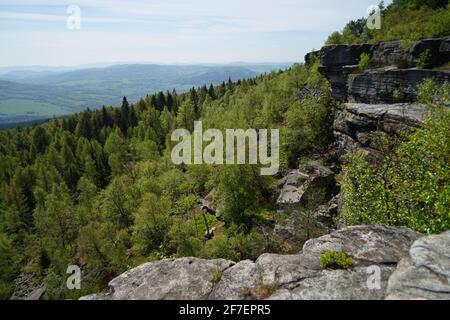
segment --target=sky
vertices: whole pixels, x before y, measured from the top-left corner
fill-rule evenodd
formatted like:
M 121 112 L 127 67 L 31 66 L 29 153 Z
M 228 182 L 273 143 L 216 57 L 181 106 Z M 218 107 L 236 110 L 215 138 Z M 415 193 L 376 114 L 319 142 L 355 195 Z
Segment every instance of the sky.
M 304 55 L 311 50 L 320 48 L 332 32 L 343 28 L 348 21 L 366 16 L 368 7 L 377 4 L 377 0 L 196 0 L 5 0 L 0 0 L 0 67 L 13 66 L 75 66 L 102 63 L 126 63 L 139 62 L 168 64 L 179 63 L 286 62 L 303 61 Z M 80 9 L 80 23 L 77 29 L 76 12 L 67 9 L 72 5 Z

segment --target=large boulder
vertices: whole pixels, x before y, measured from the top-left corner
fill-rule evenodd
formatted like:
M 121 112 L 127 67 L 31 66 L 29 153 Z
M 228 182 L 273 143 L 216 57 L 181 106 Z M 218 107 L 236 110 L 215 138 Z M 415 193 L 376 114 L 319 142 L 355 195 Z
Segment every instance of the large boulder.
M 214 273 L 221 273 L 235 264 L 234 262 L 220 259 L 218 260 L 204 260 L 193 258 L 164 260 L 145 264 L 128 271 L 114 279 L 109 284 L 110 291 L 108 293 L 99 295 L 93 295 L 82 298 L 84 300 L 202 300 L 207 299 L 215 284 Z
M 385 265 L 394 265 L 406 256 L 411 245 L 414 241 L 421 237 L 421 234 L 410 229 L 406 228 L 396 228 L 377 225 L 371 226 L 357 226 L 345 228 L 319 238 L 310 240 L 303 246 L 303 254 L 316 258 L 309 260 L 311 264 L 309 268 L 320 268 L 320 254 L 328 251 L 341 252 L 345 252 L 353 257 L 353 262 L 355 266 L 369 266 L 374 264 Z
M 404 259 L 399 263 L 396 271 L 394 272 L 389 280 L 388 293 L 388 299 L 419 299 L 450 300 L 450 231 L 439 235 L 435 235 L 419 239 L 414 243 L 409 251 L 409 256 Z

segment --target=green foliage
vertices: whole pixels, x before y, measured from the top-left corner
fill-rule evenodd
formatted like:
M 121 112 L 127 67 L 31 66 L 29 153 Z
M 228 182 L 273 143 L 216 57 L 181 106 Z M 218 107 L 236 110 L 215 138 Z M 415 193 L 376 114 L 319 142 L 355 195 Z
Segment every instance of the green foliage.
M 408 42 L 431 38 L 446 37 L 450 32 L 450 7 L 447 0 L 420 1 L 410 0 L 395 0 L 387 8 L 381 7 L 382 21 L 381 30 L 371 30 L 367 27 L 365 18 L 349 22 L 345 27 L 342 32 L 335 32 L 327 39 L 327 44 L 337 44 L 376 43 L 382 41 L 387 41 L 400 40 Z
M 419 57 L 414 61 L 417 68 L 421 69 L 425 69 L 429 68 L 431 60 L 431 53 L 430 49 L 427 49 L 419 55 Z
M 370 54 L 366 53 L 362 53 L 360 57 L 359 64 L 358 62 L 358 67 L 361 72 L 369 68 L 371 64 L 371 58 Z
M 175 166 L 170 157 L 172 143 L 169 139 L 174 128 L 186 128 L 192 130 L 194 121 L 202 119 L 204 129 L 253 128 L 281 129 L 283 168 L 297 165 L 300 157 L 325 150 L 332 139 L 333 104 L 330 99 L 327 80 L 318 72 L 320 64 L 316 56 L 310 66 L 294 65 L 291 69 L 233 83 L 229 81 L 217 86 L 193 88 L 184 94 L 159 92 L 140 100 L 133 106 L 125 97 L 120 108 L 105 107 L 61 119 L 55 119 L 32 128 L 20 128 L 0 132 L 0 257 L 0 297 L 8 297 L 12 290 L 11 283 L 24 266 L 36 275 L 35 283 L 47 283 L 46 299 L 69 299 L 104 289 L 110 279 L 130 268 L 144 262 L 166 258 L 192 256 L 207 258 L 226 258 L 231 260 L 256 259 L 264 252 L 280 252 L 280 245 L 275 237 L 262 231 L 272 225 L 275 210 L 272 197 L 276 179 L 260 175 L 260 167 L 251 165 L 209 166 L 205 165 Z M 67 290 L 65 285 L 67 265 L 80 265 L 83 272 L 82 290 L 73 292 Z M 213 190 L 214 206 L 221 214 L 220 219 L 203 210 L 199 200 Z
M 164 247 L 168 239 L 167 238 L 171 224 L 171 218 L 169 214 L 170 206 L 170 201 L 166 198 L 159 198 L 153 194 L 148 194 L 144 196 L 143 201 L 134 216 L 133 236 L 134 250 L 141 255 L 146 256 L 150 254 L 151 252 Z
M 348 270 L 352 268 L 353 264 L 353 259 L 347 253 L 343 252 L 340 252 L 328 251 L 320 254 L 320 263 L 323 269 L 341 269 Z
M 13 278 L 17 273 L 17 265 L 18 267 L 17 255 L 14 251 L 12 245 L 12 241 L 4 234 L 0 233 L 0 270 L 2 271 L 0 275 L 0 300 L 5 300 L 9 298 L 12 293 L 13 288 L 12 283 Z
M 418 86 L 418 101 L 421 103 L 431 105 L 437 104 L 441 106 L 444 105 L 448 105 L 450 101 L 450 83 L 446 81 L 443 85 L 439 85 L 431 79 L 428 79 Z
M 346 174 L 342 186 L 346 200 L 343 210 L 343 218 L 349 224 L 383 224 L 399 226 L 407 226 L 423 233 L 437 233 L 450 229 L 450 217 L 448 208 L 450 207 L 450 191 L 449 187 L 450 169 L 448 156 L 450 152 L 450 112 L 444 106 L 450 99 L 448 84 L 440 88 L 428 80 L 420 88 L 419 97 L 425 102 L 433 101 L 433 110 L 421 127 L 401 140 L 390 138 L 381 139 L 380 146 L 383 157 L 374 163 L 367 162 L 362 151 L 348 156 L 347 163 L 344 167 Z M 437 92 L 441 94 L 439 100 L 432 99 Z

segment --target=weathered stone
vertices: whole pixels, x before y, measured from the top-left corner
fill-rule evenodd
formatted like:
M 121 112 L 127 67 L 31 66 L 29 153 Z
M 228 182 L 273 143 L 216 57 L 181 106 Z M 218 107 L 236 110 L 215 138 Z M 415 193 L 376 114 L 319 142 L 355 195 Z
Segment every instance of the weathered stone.
M 427 78 L 435 78 L 437 82 L 449 81 L 449 73 L 447 69 L 435 70 L 415 70 L 417 60 L 422 53 L 428 50 L 429 54 L 428 69 L 439 68 L 450 61 L 450 37 L 444 38 L 423 40 L 413 43 L 410 52 L 405 52 L 400 41 L 384 42 L 373 45 L 366 44 L 352 45 L 335 45 L 322 47 L 320 54 L 321 66 L 318 70 L 329 80 L 331 87 L 331 97 L 344 102 L 378 103 L 411 102 L 415 100 L 417 93 L 417 86 Z M 362 53 L 367 53 L 372 57 L 371 65 L 381 69 L 367 70 L 359 75 L 358 65 Z
M 364 149 L 368 154 L 372 153 L 376 153 L 377 144 L 369 138 L 375 134 L 396 134 L 405 133 L 412 128 L 418 127 L 425 117 L 430 108 L 421 104 L 395 104 L 391 105 L 381 104 L 372 105 L 364 104 L 353 104 L 347 103 L 344 110 L 338 114 L 334 123 L 334 133 L 340 156 L 353 152 L 358 149 Z
M 419 299 L 450 300 L 450 231 L 439 235 L 435 235 L 418 239 L 412 246 L 409 252 L 409 257 L 405 258 L 398 264 L 397 269 L 393 274 L 389 280 L 388 293 L 388 299 Z
M 360 74 L 352 74 L 348 76 L 347 89 L 349 102 L 372 104 L 383 103 L 412 102 L 417 100 L 417 86 L 427 79 L 433 79 L 438 83 L 443 83 L 450 80 L 450 72 L 445 71 L 429 70 L 408 69 L 404 70 L 400 69 L 376 69 L 374 70 L 368 70 Z
M 303 254 L 315 257 L 315 259 L 309 261 L 313 263 L 307 267 L 318 269 L 320 268 L 320 254 L 328 251 L 343 252 L 347 253 L 353 258 L 355 266 L 365 266 L 375 264 L 391 265 L 397 263 L 406 256 L 411 244 L 422 235 L 407 228 L 397 228 L 378 225 L 371 226 L 359 226 L 349 227 L 332 233 L 319 238 L 307 241 L 303 248 Z
M 356 65 L 359 63 L 361 55 L 364 53 L 371 53 L 373 49 L 373 46 L 369 44 L 357 44 L 355 45 L 332 45 L 324 46 L 320 51 L 320 61 L 323 66 L 335 66 Z
M 408 58 L 408 62 L 413 65 L 415 65 L 415 61 L 419 58 L 422 53 L 428 52 L 429 54 L 428 68 L 435 68 L 440 66 L 450 61 L 450 51 L 448 48 L 450 40 L 450 36 L 446 38 L 434 39 L 429 39 L 421 40 L 415 43 L 412 47 L 409 54 Z
M 46 286 L 42 284 L 36 286 L 36 278 L 34 273 L 21 273 L 14 282 L 15 286 L 14 292 L 11 297 L 10 300 L 38 300 L 44 295 L 46 290 Z
M 145 264 L 129 271 L 112 280 L 109 284 L 110 292 L 105 295 L 87 297 L 87 299 L 118 300 L 202 300 L 208 297 L 214 286 L 213 279 L 214 272 L 222 272 L 235 264 L 234 262 L 220 259 L 218 260 L 204 260 L 193 258 L 183 258 L 181 259 L 163 260 Z
M 277 292 L 271 299 L 286 298 L 290 300 L 384 300 L 388 279 L 395 268 L 388 266 L 379 266 L 381 272 L 380 288 L 370 288 L 367 282 L 370 275 L 367 268 L 356 268 L 350 271 L 344 270 L 325 270 L 320 272 L 313 277 L 308 278 L 298 283 L 297 287 L 289 291 L 290 297 L 287 292 Z
M 247 260 L 248 261 L 243 261 L 237 264 L 225 271 L 219 283 L 214 288 L 209 297 L 212 300 L 241 300 L 246 298 L 247 290 L 256 287 L 260 282 L 260 275 L 257 266 L 254 262 Z
M 26 300 L 40 300 L 40 298 L 44 295 L 46 291 L 46 287 L 45 285 L 41 285 L 29 294 L 26 298 Z
M 384 66 L 397 65 L 401 65 L 405 63 L 407 59 L 407 55 L 403 49 L 401 45 L 401 41 L 394 41 L 390 42 L 383 42 L 374 46 L 372 57 L 374 65 Z M 409 67 L 413 67 L 410 64 Z

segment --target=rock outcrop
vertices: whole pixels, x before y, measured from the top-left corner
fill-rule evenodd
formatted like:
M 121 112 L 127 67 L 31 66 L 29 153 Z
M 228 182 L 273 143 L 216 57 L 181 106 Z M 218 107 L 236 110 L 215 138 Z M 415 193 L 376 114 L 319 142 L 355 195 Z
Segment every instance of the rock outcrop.
M 428 110 L 427 106 L 419 104 L 395 104 L 391 105 L 383 104 L 377 104 L 373 105 L 346 103 L 343 111 L 339 113 L 335 120 L 333 128 L 339 155 L 342 155 L 356 151 L 358 149 L 363 149 L 370 153 L 376 152 L 377 148 L 377 144 L 374 135 L 389 134 L 396 134 L 405 133 L 411 128 L 419 126 L 424 119 Z
M 320 57 L 321 65 L 320 72 L 329 79 L 331 90 L 331 94 L 335 99 L 345 102 L 343 111 L 338 112 L 334 125 L 334 131 L 337 153 L 341 160 L 343 155 L 361 148 L 365 150 L 368 156 L 376 155 L 377 147 L 376 139 L 370 138 L 386 134 L 392 134 L 405 133 L 410 129 L 418 126 L 423 120 L 428 110 L 427 106 L 417 104 L 418 86 L 427 79 L 432 79 L 439 83 L 450 82 L 450 69 L 448 65 L 450 58 L 450 37 L 445 38 L 422 40 L 411 44 L 409 48 L 402 41 L 384 42 L 372 45 L 368 44 L 350 45 L 333 45 L 323 47 L 319 53 L 313 53 Z M 359 70 L 358 64 L 363 53 L 370 55 L 371 62 L 368 70 Z M 426 56 L 426 62 L 417 63 L 418 59 Z M 417 65 L 427 69 L 418 69 Z
M 350 74 L 347 78 L 347 100 L 350 102 L 372 104 L 376 104 L 380 103 L 391 104 L 400 102 L 405 103 L 411 103 L 417 100 L 417 86 L 422 83 L 425 79 L 433 79 L 439 83 L 443 83 L 450 80 L 450 72 L 435 70 L 401 69 L 392 67 L 388 68 L 366 70 L 362 73 Z
M 192 258 L 165 260 L 142 265 L 123 274 L 110 282 L 110 291 L 104 294 L 92 295 L 81 299 L 86 300 L 162 299 L 173 300 L 188 299 L 192 300 L 205 299 L 221 300 L 264 299 L 309 299 L 314 300 L 329 299 L 383 299 L 387 296 L 388 280 L 395 269 L 398 262 L 408 258 L 408 251 L 412 243 L 422 236 L 418 233 L 406 228 L 397 228 L 381 226 L 358 226 L 342 229 L 320 238 L 308 241 L 300 254 L 287 255 L 264 254 L 254 262 L 248 260 L 237 263 L 225 260 L 204 260 Z M 345 252 L 353 258 L 353 268 L 349 270 L 339 270 L 323 269 L 320 263 L 320 254 L 329 251 Z M 378 276 L 376 286 L 370 286 L 370 276 L 375 272 Z
M 333 226 L 333 218 L 338 212 L 334 199 L 339 192 L 334 172 L 331 169 L 320 164 L 315 161 L 310 161 L 304 168 L 292 170 L 282 179 L 279 182 L 280 191 L 277 201 L 277 212 L 286 216 L 284 220 L 275 225 L 274 232 L 287 245 L 293 250 L 298 251 L 305 241 L 309 239 L 311 235 L 318 236 L 328 233 Z
M 400 261 L 396 270 L 390 278 L 388 286 L 388 299 L 433 299 L 450 300 L 450 231 L 439 235 L 435 235 L 417 240 L 410 249 L 408 257 Z
M 373 45 L 368 44 L 348 45 L 331 45 L 323 47 L 319 53 L 321 65 L 320 72 L 326 76 L 330 82 L 332 97 L 343 102 L 370 103 L 378 103 L 411 102 L 415 101 L 417 92 L 417 85 L 428 78 L 432 78 L 439 82 L 450 81 L 450 73 L 448 68 L 439 68 L 450 61 L 450 37 L 444 38 L 423 40 L 413 43 L 408 52 L 401 41 L 385 42 Z M 371 56 L 371 69 L 365 71 L 359 70 L 358 65 L 363 52 Z M 417 61 L 424 53 L 427 57 L 426 70 L 416 68 Z M 311 60 L 310 55 L 304 59 Z

